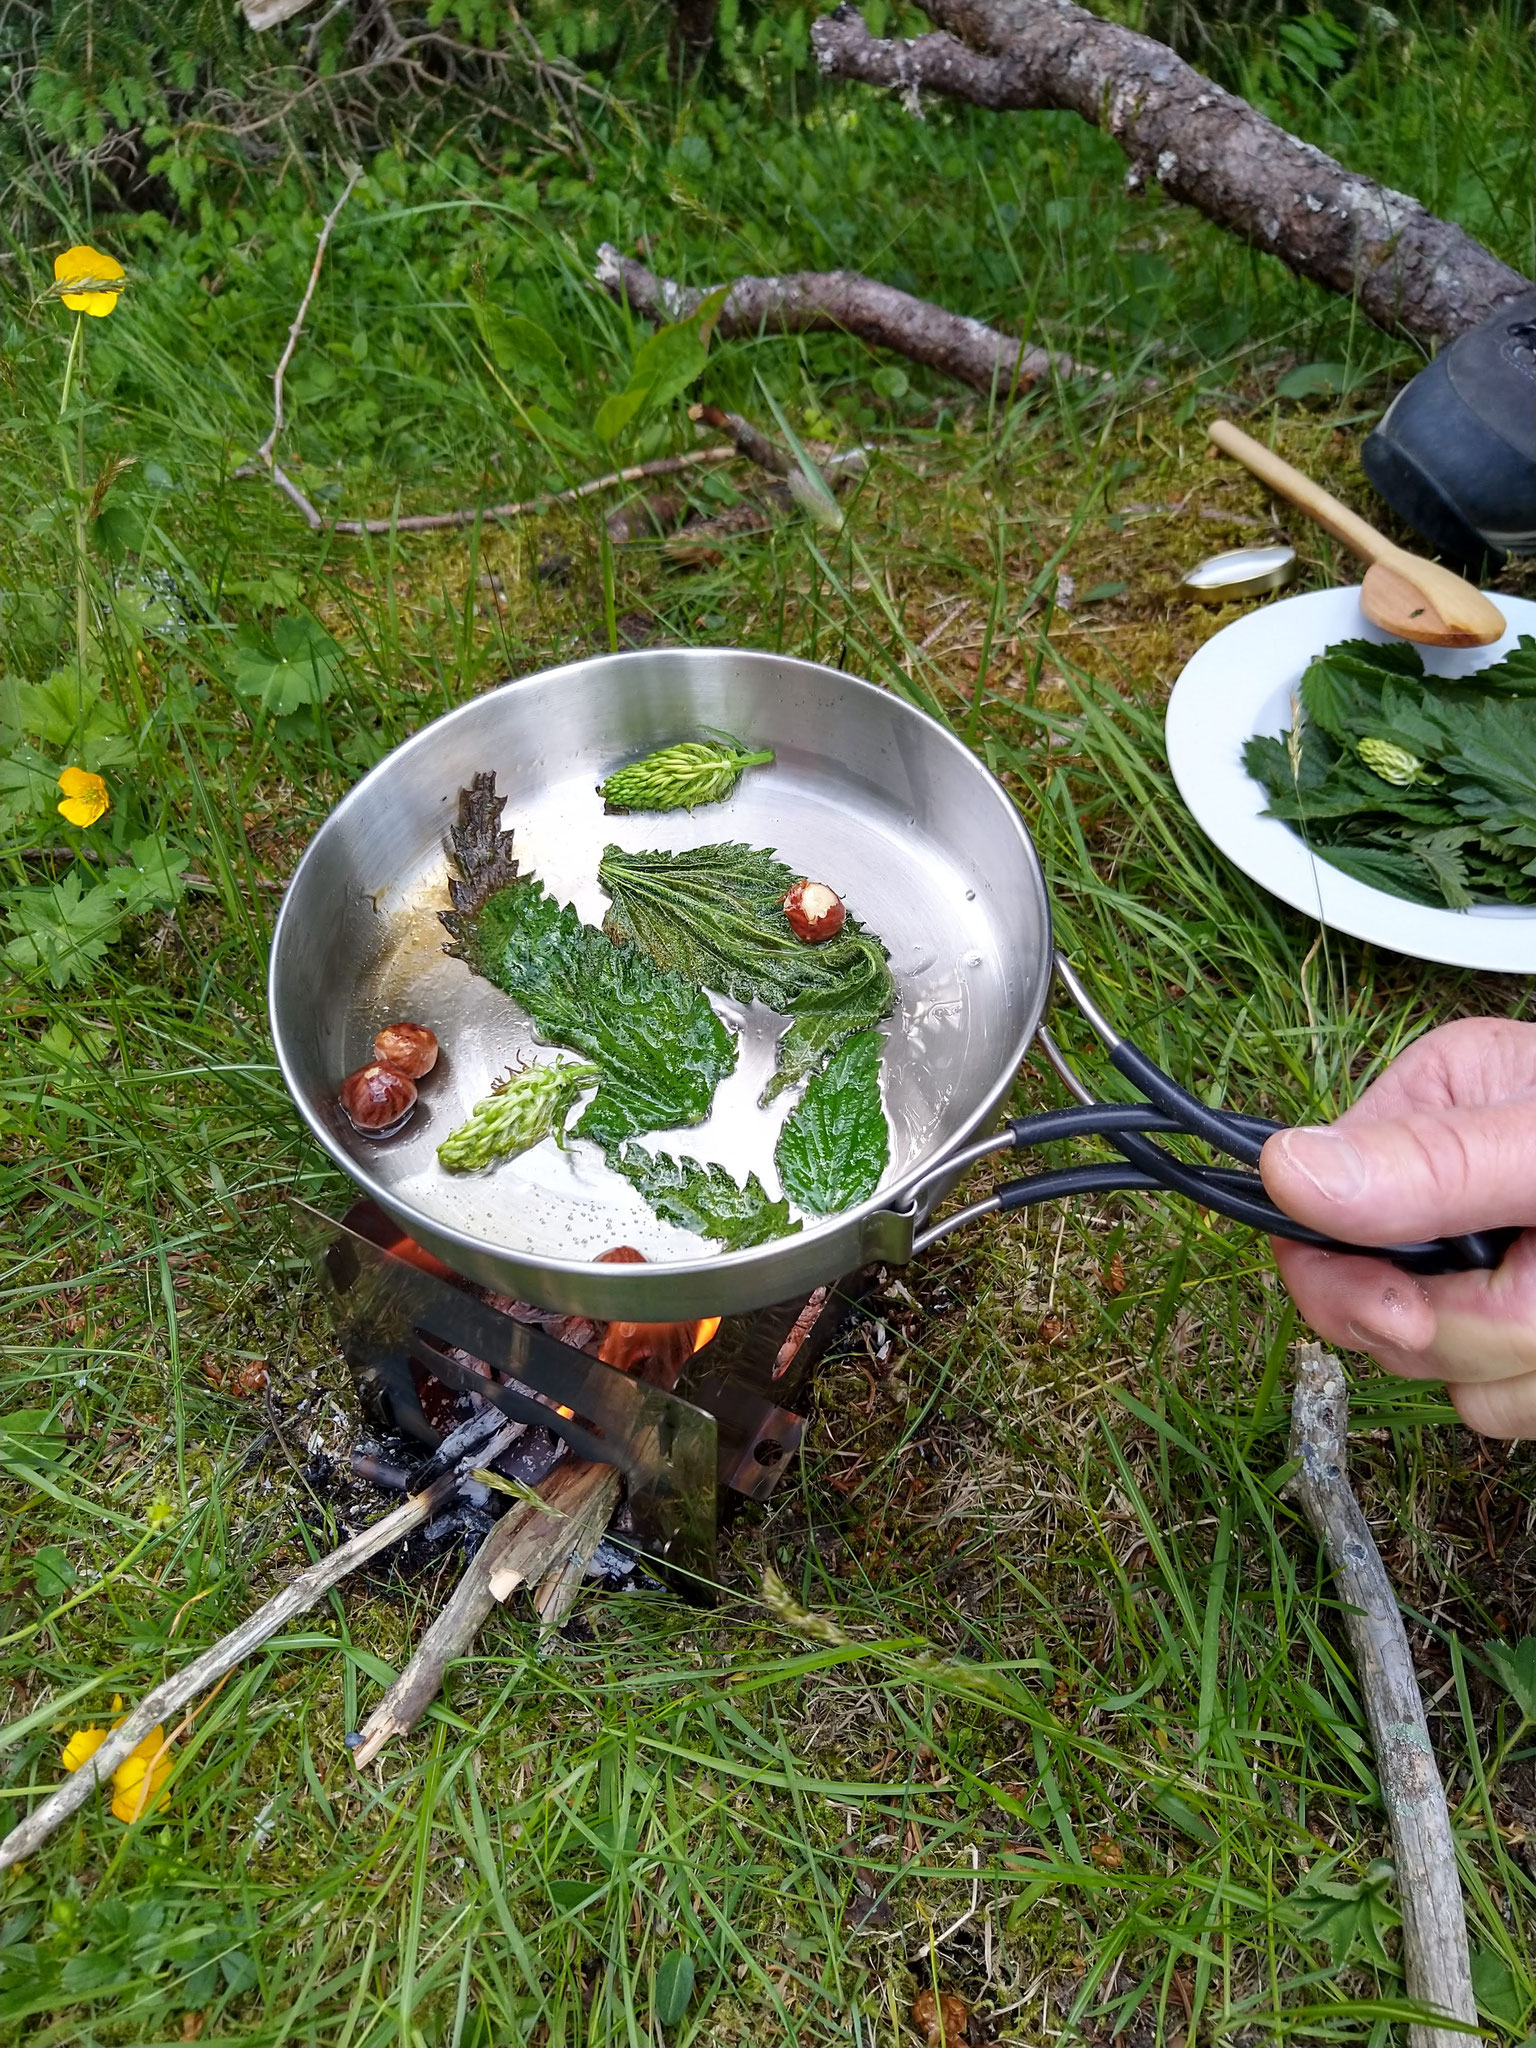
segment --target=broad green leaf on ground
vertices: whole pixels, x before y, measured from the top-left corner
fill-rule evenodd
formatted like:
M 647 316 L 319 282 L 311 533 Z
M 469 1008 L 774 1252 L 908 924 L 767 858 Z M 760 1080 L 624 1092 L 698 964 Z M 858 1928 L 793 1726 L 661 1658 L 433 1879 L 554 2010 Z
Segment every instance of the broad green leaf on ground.
M 643 410 L 660 410 L 682 394 L 702 373 L 707 364 L 710 339 L 728 288 L 721 288 L 710 294 L 687 319 L 659 329 L 640 346 L 625 390 L 609 394 L 595 416 L 594 431 L 603 441 L 612 441 Z
M 3 959 L 15 969 L 43 972 L 56 989 L 89 979 L 120 935 L 124 915 L 117 887 L 104 881 L 85 889 L 78 866 L 56 884 L 21 889 L 12 896 L 6 916 L 15 936 L 4 946 Z
M 329 695 L 338 674 L 341 652 L 337 643 L 316 621 L 301 614 L 276 619 L 269 640 L 252 635 L 236 645 L 234 687 L 243 695 L 260 700 L 261 707 L 276 716 L 288 715 L 305 705 L 323 703 Z
M 1484 1644 L 1484 1650 L 1498 1677 L 1526 1721 L 1536 1726 L 1536 1636 L 1526 1635 L 1516 1643 L 1494 1640 Z
M 60 797 L 57 764 L 24 741 L 14 746 L 8 756 L 0 757 L 0 830 L 30 818 L 45 817 L 55 810 Z
M 1400 1915 L 1386 1897 L 1396 1877 L 1391 1863 L 1379 1859 L 1372 1862 L 1361 1879 L 1352 1881 L 1340 1875 L 1337 1861 L 1323 1860 L 1300 1881 L 1290 1900 L 1296 1914 L 1296 1933 L 1301 1940 L 1324 1944 L 1336 1969 L 1355 1956 L 1389 1972 L 1395 1969 L 1382 1937 L 1400 1925 Z
M 797 938 L 783 913 L 782 899 L 798 876 L 768 851 L 725 842 L 681 852 L 628 852 L 612 844 L 604 849 L 598 880 L 612 900 L 604 928 L 612 937 L 638 943 L 660 965 L 740 1002 L 758 1001 L 794 1020 L 776 1046 L 776 1073 L 764 1092 L 764 1102 L 816 1070 L 843 1039 L 882 1020 L 892 1008 L 895 992 L 883 945 L 850 917 L 835 938 L 812 946 Z
M 129 842 L 127 861 L 108 868 L 106 878 L 119 892 L 128 916 L 173 907 L 186 893 L 185 873 L 190 865 L 191 854 L 159 835 L 148 835 Z
M 679 1949 L 668 1953 L 657 1968 L 653 2009 L 657 2020 L 664 2028 L 674 2026 L 681 2020 L 693 1995 L 695 1980 L 695 1965 L 691 1956 Z
M 0 684 L 0 723 L 44 744 L 63 765 L 74 764 L 95 772 L 133 759 L 134 748 L 123 713 L 107 692 L 103 678 L 92 673 L 79 674 L 72 664 L 58 669 L 36 685 L 8 677 Z
M 847 1039 L 820 1073 L 814 1075 L 781 1130 L 774 1157 L 785 1190 L 800 1207 L 817 1214 L 831 1214 L 857 1205 L 874 1192 L 889 1162 L 889 1132 L 880 1089 L 881 1035 L 865 1030 Z
M 755 1174 L 749 1173 L 743 1187 L 719 1164 L 704 1165 L 686 1156 L 676 1159 L 665 1153 L 651 1154 L 633 1143 L 609 1149 L 609 1164 L 629 1181 L 662 1219 L 723 1244 L 727 1250 L 738 1250 L 799 1232 L 801 1224 L 791 1219 L 788 1201 L 771 1199 Z
M 583 923 L 572 907 L 558 905 L 535 878 L 496 890 L 474 916 L 452 926 L 461 958 L 527 1009 L 541 1038 L 585 1056 L 603 1070 L 602 1084 L 573 1131 L 610 1146 L 645 1131 L 697 1124 L 708 1114 L 717 1082 L 735 1067 L 736 1042 L 695 983 L 657 966 L 638 946 L 612 943 L 600 931 Z
M 498 369 L 518 381 L 531 385 L 551 405 L 564 411 L 570 404 L 570 375 L 567 361 L 557 342 L 542 325 L 526 315 L 505 312 L 491 303 L 475 303 L 474 312 L 484 343 Z

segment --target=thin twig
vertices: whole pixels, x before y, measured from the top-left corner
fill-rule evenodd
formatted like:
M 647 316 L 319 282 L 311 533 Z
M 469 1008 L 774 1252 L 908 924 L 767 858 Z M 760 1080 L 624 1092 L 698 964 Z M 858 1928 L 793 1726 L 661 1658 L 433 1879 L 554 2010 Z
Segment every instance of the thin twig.
M 328 242 L 336 222 L 363 174 L 361 166 L 352 164 L 343 190 L 321 228 L 309 278 L 273 376 L 274 416 L 272 430 L 256 452 L 256 459 L 264 463 L 275 474 L 275 447 L 284 425 L 284 378 L 302 332 L 309 307 L 316 289 Z
M 372 1526 L 305 1569 L 234 1630 L 148 1694 L 110 1732 L 85 1765 L 73 1772 L 0 1842 L 0 1871 L 27 1858 L 100 1788 L 153 1729 L 217 1681 L 293 1618 L 318 1604 L 344 1577 L 426 1522 L 459 1490 L 467 1475 L 467 1459 L 486 1463 L 499 1455 L 517 1432 L 515 1425 L 505 1425 L 487 1445 L 482 1428 L 474 1447 L 466 1446 L 464 1457 Z M 444 1451 L 456 1449 L 457 1432 L 445 1442 Z
M 1348 1400 L 1344 1374 L 1337 1359 L 1314 1343 L 1296 1351 L 1290 1454 L 1303 1462 L 1285 1491 L 1302 1509 L 1332 1567 L 1359 1680 L 1393 1840 L 1408 1995 L 1447 2018 L 1477 2026 L 1462 1894 L 1446 1802 L 1399 1607 L 1380 1555 L 1348 1480 Z M 1415 2025 L 1409 2027 L 1409 2048 L 1465 2048 L 1467 2033 L 1450 2027 Z
M 478 522 L 510 520 L 547 511 L 563 504 L 573 503 L 618 486 L 734 459 L 738 452 L 733 446 L 715 446 L 646 461 L 604 474 L 573 487 L 524 500 L 486 507 L 467 507 L 441 513 L 367 519 L 327 521 L 297 484 L 275 464 L 270 465 L 271 482 L 299 509 L 312 531 L 326 530 L 342 535 L 372 535 L 464 529 Z M 238 478 L 258 473 L 247 464 L 234 472 Z

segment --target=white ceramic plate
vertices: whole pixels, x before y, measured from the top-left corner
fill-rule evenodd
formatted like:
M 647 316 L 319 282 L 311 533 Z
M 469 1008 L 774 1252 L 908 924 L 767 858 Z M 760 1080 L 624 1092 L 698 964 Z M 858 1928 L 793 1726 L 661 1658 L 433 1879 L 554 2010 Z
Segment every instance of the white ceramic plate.
M 1306 665 L 1330 643 L 1357 636 L 1384 643 L 1392 638 L 1364 619 L 1357 586 L 1300 594 L 1251 611 L 1216 633 L 1189 661 L 1175 685 L 1166 713 L 1166 752 L 1178 789 L 1195 818 L 1225 855 L 1290 906 L 1346 934 L 1411 956 L 1455 966 L 1523 974 L 1536 972 L 1536 907 L 1480 906 L 1465 912 L 1419 906 L 1354 879 L 1312 854 L 1290 825 L 1263 815 L 1268 797 L 1242 766 L 1242 746 L 1252 734 L 1278 735 L 1292 724 L 1292 700 Z M 1503 657 L 1522 635 L 1536 634 L 1536 602 L 1490 592 L 1509 622 L 1506 636 L 1493 646 L 1468 650 L 1420 649 L 1431 674 L 1467 676 Z

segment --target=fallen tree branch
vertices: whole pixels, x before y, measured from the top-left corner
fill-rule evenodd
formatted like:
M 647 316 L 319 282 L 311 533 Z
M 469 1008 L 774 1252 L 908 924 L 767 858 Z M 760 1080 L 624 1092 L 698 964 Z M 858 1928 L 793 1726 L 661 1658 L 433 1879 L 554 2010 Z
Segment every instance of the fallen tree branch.
M 501 1422 L 496 1410 L 489 1410 L 449 1437 L 434 1458 L 434 1466 L 447 1457 L 458 1459 L 380 1521 L 306 1568 L 230 1633 L 144 1697 L 105 1738 L 88 1761 L 69 1776 L 0 1842 L 0 1871 L 28 1857 L 99 1788 L 110 1783 L 115 1770 L 153 1729 L 222 1677 L 291 1620 L 315 1606 L 347 1575 L 427 1522 L 459 1489 L 466 1478 L 466 1461 L 472 1454 L 489 1463 L 521 1432 L 518 1425 L 501 1425 L 487 1445 L 488 1425 Z
M 943 31 L 905 42 L 874 38 L 856 8 L 844 4 L 812 25 L 812 41 L 823 73 L 900 91 L 913 105 L 924 90 L 998 110 L 1067 109 L 1108 133 L 1127 154 L 1132 189 L 1155 179 L 1164 191 L 1315 282 L 1355 298 L 1369 319 L 1386 329 L 1440 342 L 1473 327 L 1530 283 L 1454 224 L 1430 215 L 1417 200 L 1350 171 L 1205 77 L 1161 43 L 1063 0 L 923 0 L 924 10 Z
M 1302 1467 L 1286 1488 L 1317 1535 L 1333 1573 L 1368 1720 L 1392 1836 L 1402 1921 L 1404 1969 L 1409 1996 L 1447 2017 L 1477 2026 L 1462 1895 L 1446 1803 L 1398 1604 L 1376 1545 L 1347 1478 L 1348 1391 L 1338 1360 L 1317 1344 L 1297 1348 L 1290 1449 Z M 1409 2027 L 1410 2048 L 1465 2048 L 1466 2032 L 1428 2024 Z
M 722 339 L 839 330 L 907 357 L 1004 401 L 1044 380 L 1104 376 L 1061 353 L 1052 353 L 855 272 L 794 273 L 773 277 L 740 276 L 732 285 L 716 322 L 716 332 Z M 707 295 L 706 289 L 682 287 L 605 243 L 599 248 L 595 279 L 613 298 L 659 324 L 688 319 Z

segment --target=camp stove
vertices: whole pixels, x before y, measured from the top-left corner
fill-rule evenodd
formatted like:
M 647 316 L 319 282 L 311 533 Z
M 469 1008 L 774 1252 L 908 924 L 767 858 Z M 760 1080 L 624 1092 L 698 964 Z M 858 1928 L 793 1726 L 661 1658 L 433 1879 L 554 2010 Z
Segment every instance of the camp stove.
M 340 1222 L 296 1199 L 291 1204 L 300 1238 L 327 1283 L 339 1339 L 368 1428 L 433 1451 L 475 1396 L 527 1427 L 526 1443 L 500 1467 L 511 1477 L 535 1484 L 565 1444 L 576 1456 L 617 1467 L 626 1480 L 625 1499 L 610 1533 L 694 1600 L 707 1601 L 716 1582 L 716 1528 L 734 1498 L 768 1499 L 802 1442 L 802 1404 L 811 1372 L 868 1283 L 865 1275 L 750 1314 L 671 1324 L 604 1324 L 550 1313 L 492 1293 L 423 1250 L 372 1201 L 359 1201 Z M 353 1458 L 354 1473 L 389 1483 L 393 1475 L 365 1453 Z

